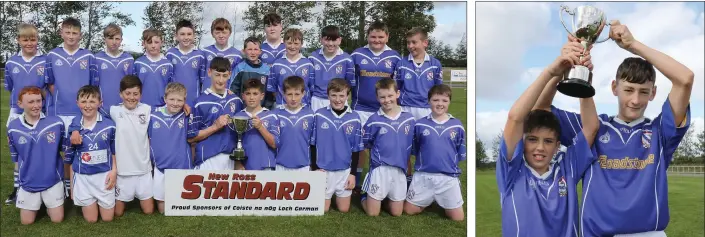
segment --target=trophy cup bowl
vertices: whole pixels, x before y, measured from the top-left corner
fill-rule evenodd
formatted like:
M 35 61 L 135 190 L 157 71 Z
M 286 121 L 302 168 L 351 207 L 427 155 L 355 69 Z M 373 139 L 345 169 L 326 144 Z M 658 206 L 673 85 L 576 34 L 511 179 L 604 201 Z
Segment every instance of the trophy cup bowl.
M 234 130 L 237 134 L 237 143 L 235 148 L 233 152 L 230 156 L 231 159 L 237 161 L 242 161 L 247 159 L 245 155 L 244 149 L 242 147 L 242 135 L 246 132 L 248 123 L 251 118 L 244 116 L 231 116 L 230 121 L 233 126 L 231 126 L 229 122 L 228 127 Z
M 606 25 L 608 25 L 604 12 L 597 8 L 592 6 L 579 6 L 573 10 L 563 4 L 559 11 L 559 17 L 564 27 L 568 33 L 579 40 L 585 50 L 593 44 L 605 42 L 608 38 L 601 40 L 597 40 Z M 592 74 L 587 67 L 580 65 L 574 65 L 568 72 L 564 79 L 557 86 L 557 90 L 566 95 L 579 98 L 588 98 L 595 95 L 595 89 L 591 86 L 590 81 Z M 563 20 L 562 14 L 564 11 L 568 14 L 572 16 L 572 30 L 568 28 Z

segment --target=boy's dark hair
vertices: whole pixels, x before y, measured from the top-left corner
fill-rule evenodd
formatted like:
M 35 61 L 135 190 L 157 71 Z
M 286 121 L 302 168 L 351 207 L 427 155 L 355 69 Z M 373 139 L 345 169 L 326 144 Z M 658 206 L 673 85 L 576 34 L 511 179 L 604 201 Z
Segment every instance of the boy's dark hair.
M 251 78 L 247 80 L 243 86 L 243 90 L 242 92 L 244 95 L 245 91 L 246 91 L 250 89 L 257 89 L 261 92 L 259 93 L 264 93 L 265 91 L 264 85 L 259 78 Z
M 179 21 L 178 22 L 176 25 L 176 31 L 177 31 L 182 28 L 185 27 L 192 29 L 194 32 L 195 30 L 194 26 L 191 21 L 183 19 Z
M 445 95 L 449 97 L 449 99 L 452 99 L 452 91 L 450 87 L 450 86 L 443 84 L 437 84 L 439 85 L 435 85 L 429 90 L 427 99 L 430 101 L 432 96 L 435 95 Z
M 337 26 L 329 25 L 327 26 L 325 26 L 321 31 L 321 37 L 330 40 L 336 40 L 339 38 L 340 38 L 339 28 Z
M 560 133 L 561 134 L 560 124 L 556 116 L 552 112 L 540 109 L 535 109 L 530 112 L 527 117 L 525 121 L 523 130 L 524 134 L 529 133 L 537 129 L 544 128 L 548 129 L 554 132 L 557 139 Z
M 282 22 L 282 17 L 275 13 L 268 13 L 270 14 L 266 14 L 263 18 L 263 22 L 265 26 L 270 25 L 280 25 Z
M 155 37 L 155 36 L 160 38 L 160 40 L 163 39 L 162 34 L 162 32 L 158 30 L 153 28 L 148 28 L 150 29 L 145 29 L 142 34 L 142 41 L 149 43 L 153 42 L 152 41 L 152 38 Z
M 396 91 L 397 89 L 397 84 L 395 80 L 387 77 L 388 78 L 383 78 L 379 80 L 375 83 L 375 92 L 377 92 L 382 89 L 390 89 Z
M 389 32 L 388 28 L 385 23 L 384 23 L 380 21 L 376 21 L 369 25 L 369 26 L 367 30 L 367 35 L 368 35 L 374 30 L 378 30 L 383 31 L 388 34 Z
M 231 67 L 230 62 L 229 60 L 223 57 L 215 57 L 211 62 L 209 69 L 219 72 L 223 73 L 226 72 L 231 71 Z
M 422 28 L 418 27 L 414 27 L 408 31 L 407 32 L 405 36 L 407 38 L 413 37 L 414 36 L 420 33 L 422 41 L 423 40 L 427 40 L 428 38 L 428 33 Z
M 80 30 L 81 29 L 81 25 L 80 21 L 75 18 L 71 17 L 68 17 L 62 21 L 61 28 L 70 27 L 76 27 Z
M 126 90 L 131 88 L 138 87 L 141 94 L 143 85 L 141 81 L 137 76 L 131 75 L 126 75 L 121 79 L 120 84 L 120 92 L 122 92 Z
M 252 37 L 248 37 L 243 43 L 243 49 L 245 49 L 247 48 L 247 44 L 249 43 L 253 43 L 257 45 L 258 45 L 262 46 L 259 44 L 261 44 L 259 40 L 255 37 L 251 36 Z
M 290 76 L 286 78 L 283 83 L 284 88 L 284 92 L 291 89 L 300 89 L 303 93 L 304 89 L 304 83 L 305 85 L 304 79 L 298 76 Z
M 227 19 L 223 18 L 218 18 L 214 20 L 211 25 L 211 33 L 215 31 L 223 31 L 227 30 L 231 32 L 229 33 L 232 33 L 232 28 L 230 23 Z
M 77 100 L 79 100 L 83 97 L 92 96 L 98 99 L 99 101 L 102 100 L 101 95 L 100 89 L 96 86 L 90 85 L 85 85 L 80 88 L 77 93 Z
M 339 78 L 333 78 L 329 83 L 327 89 L 327 93 L 334 92 L 341 92 L 345 90 L 349 93 L 350 93 L 350 86 L 345 79 Z
M 621 80 L 632 83 L 643 84 L 649 82 L 655 82 L 656 73 L 653 65 L 647 61 L 641 58 L 635 57 L 630 57 L 625 59 L 619 66 L 616 75 L 616 79 L 618 83 Z

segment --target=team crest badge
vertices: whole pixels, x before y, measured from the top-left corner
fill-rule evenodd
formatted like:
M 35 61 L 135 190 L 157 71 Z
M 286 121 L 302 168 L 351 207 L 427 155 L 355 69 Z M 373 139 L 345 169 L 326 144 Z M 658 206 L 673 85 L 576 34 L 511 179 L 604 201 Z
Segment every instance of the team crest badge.
M 172 64 L 177 64 L 178 62 L 175 57 L 173 60 L 172 58 Z
M 18 74 L 20 72 L 18 68 L 16 67 L 15 67 L 12 72 L 14 74 Z
M 281 69 L 280 72 L 280 74 L 284 74 L 287 72 L 283 69 Z
M 192 61 L 192 68 L 194 68 L 194 69 L 198 67 L 198 61 L 194 61 L 196 60 Z
M 218 108 L 214 107 L 212 107 L 211 112 L 213 114 L 217 113 L 218 112 Z
M 19 145 L 25 144 L 27 143 L 27 139 L 23 136 L 22 135 L 19 139 L 18 143 L 21 144 Z
M 315 70 L 320 70 L 320 65 L 316 64 L 314 67 Z
M 107 64 L 106 63 L 102 63 L 101 68 L 102 69 L 104 70 L 108 68 Z
M 425 129 L 422 134 L 423 136 L 427 136 L 430 135 L 430 131 L 427 129 Z
M 415 197 L 415 192 L 412 188 L 412 190 L 409 190 L 408 194 L 407 192 L 407 199 L 409 200 L 413 199 L 414 195 Z
M 411 125 L 407 124 L 404 129 L 405 129 L 405 134 L 408 135 L 410 130 L 410 126 Z
M 439 73 L 439 77 L 442 78 L 443 78 L 443 73 L 442 69 Z
M 280 123 L 280 127 L 285 127 L 285 121 L 281 120 Z
M 80 68 L 82 69 L 86 69 L 88 65 L 87 62 L 88 64 L 87 60 L 81 60 L 79 64 L 80 64 Z
M 351 135 L 354 129 L 354 128 L 352 124 L 348 124 L 346 127 L 346 134 Z
M 213 60 L 213 56 L 211 55 L 210 54 L 207 58 L 208 62 L 209 61 Z
M 146 122 L 146 116 L 145 114 L 142 114 L 138 115 L 139 120 L 141 124 L 145 124 Z
M 392 66 L 391 60 L 387 59 L 386 61 L 385 59 L 385 64 L 386 68 L 391 68 Z
M 643 131 L 642 140 L 642 144 L 644 148 L 650 148 L 651 139 L 652 135 L 652 132 L 649 130 L 645 130 Z
M 235 104 L 232 104 L 231 102 L 230 107 L 231 113 L 235 113 L 236 108 Z M 216 111 L 217 113 L 217 108 Z
M 412 78 L 412 75 L 409 73 L 405 73 L 405 79 L 407 79 L 407 80 Z
M 328 123 L 327 122 L 323 122 L 321 126 L 322 129 L 328 129 L 329 127 Z
M 39 76 L 43 76 L 44 74 L 45 69 L 44 66 L 38 66 L 37 69 L 37 73 Z
M 561 177 L 561 178 L 558 184 L 559 195 L 562 197 L 568 196 L 567 195 L 567 186 L 566 182 L 565 177 Z
M 603 143 L 608 143 L 610 140 L 610 136 L 608 132 L 606 132 L 606 133 L 599 137 L 599 141 Z
M 457 134 L 457 131 L 454 129 L 452 130 L 451 130 L 450 134 L 450 138 L 452 139 L 456 139 L 455 138 Z
M 267 59 L 268 57 L 268 55 L 267 54 L 263 54 L 262 57 L 263 59 Z
M 371 194 L 375 194 L 378 191 L 379 187 L 377 184 L 372 184 L 370 188 L 370 192 Z
M 380 135 L 385 134 L 388 132 L 386 128 L 384 128 L 384 127 L 380 129 Z
M 146 73 L 146 68 L 141 68 L 140 71 L 140 73 Z
M 116 185 L 115 187 L 115 197 L 118 197 L 120 194 L 120 190 Z
M 428 72 L 427 75 L 427 80 L 432 81 L 433 79 L 433 72 Z
M 89 162 L 91 159 L 91 157 L 89 153 L 84 153 L 81 155 L 81 159 L 85 162 Z
M 308 71 L 307 68 L 305 68 L 301 70 L 301 75 L 302 77 L 307 75 Z
M 54 143 L 56 140 L 56 136 L 55 132 L 51 131 L 53 132 L 48 132 L 47 135 L 47 139 L 48 143 Z
M 260 79 L 262 84 L 266 84 L 266 80 L 267 80 L 266 76 L 262 76 Z
M 125 63 L 123 66 L 125 74 L 126 73 L 128 72 L 129 64 Z
M 62 60 L 58 60 L 58 58 L 54 64 L 57 66 L 61 66 L 64 64 L 60 61 Z
M 162 75 L 165 76 L 166 76 L 167 72 L 167 68 L 165 67 L 163 68 L 162 69 Z
M 106 133 L 102 133 L 101 137 L 102 137 L 103 140 L 107 140 L 108 138 L 108 134 Z
M 160 128 L 160 123 L 157 122 L 153 124 L 153 128 L 156 129 Z
M 369 64 L 368 63 L 367 59 L 363 59 L 361 62 L 362 66 L 363 65 Z
M 234 63 L 234 59 L 232 58 L 230 58 L 228 59 L 230 64 L 232 65 Z M 210 58 L 209 60 L 211 60 Z
M 303 129 L 306 130 L 307 130 L 308 126 L 309 125 L 307 120 L 304 120 L 302 124 Z
M 179 128 L 183 128 L 184 126 L 184 121 L 185 119 L 183 118 L 178 120 L 178 124 Z
M 341 74 L 342 72 L 342 65 L 338 65 L 336 68 L 336 74 Z

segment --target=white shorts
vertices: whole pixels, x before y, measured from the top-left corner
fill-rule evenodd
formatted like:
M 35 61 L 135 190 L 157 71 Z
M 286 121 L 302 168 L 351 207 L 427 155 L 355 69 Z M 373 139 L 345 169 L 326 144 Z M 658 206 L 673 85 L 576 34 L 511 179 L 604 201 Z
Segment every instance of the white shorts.
M 230 154 L 220 153 L 208 159 L 198 166 L 195 167 L 195 170 L 234 170 L 235 165 L 235 161 L 230 159 Z
M 366 176 L 362 186 L 363 191 L 367 192 L 368 196 L 377 200 L 382 201 L 387 198 L 392 201 L 404 201 L 407 193 L 407 185 L 406 176 L 403 171 L 403 170 L 397 167 L 387 166 L 379 166 L 368 173 Z
M 645 232 L 629 234 L 620 234 L 613 236 L 616 237 L 665 237 L 667 236 L 665 232 L 663 231 L 648 231 L 650 232 Z
M 8 127 L 10 123 L 11 122 L 16 119 L 20 117 L 21 115 L 22 114 L 17 112 L 19 112 L 18 109 L 14 108 L 10 108 L 9 115 L 7 120 L 6 127 Z
M 312 96 L 311 99 L 311 107 L 314 113 L 315 112 L 320 108 L 324 108 L 330 105 L 330 103 L 329 99 L 325 98 L 315 97 L 317 96 Z
M 153 181 L 151 172 L 141 175 L 124 176 L 118 175 L 116 187 L 115 192 L 116 199 L 120 201 L 126 202 L 130 202 L 136 197 L 140 200 L 145 200 L 149 199 L 153 197 L 152 190 Z
M 161 172 L 155 167 L 153 174 L 154 174 L 153 179 L 153 196 L 155 200 L 161 201 L 165 201 L 165 174 Z
M 72 122 L 72 120 L 76 117 L 74 116 L 57 116 L 63 121 L 65 128 L 65 138 L 70 138 L 71 136 L 68 132 L 69 127 Z
M 73 201 L 76 206 L 81 206 L 83 207 L 91 205 L 97 201 L 99 206 L 106 209 L 114 208 L 115 202 L 115 188 L 106 191 L 106 185 L 105 181 L 108 176 L 109 172 L 103 172 L 101 173 L 93 174 L 91 175 L 75 173 L 73 179 L 74 184 L 73 195 Z
M 310 166 L 306 166 L 299 168 L 288 168 L 277 164 L 275 170 L 278 171 L 310 171 Z
M 352 193 L 352 190 L 346 190 L 345 186 L 347 179 L 350 174 L 350 168 L 345 170 L 333 171 L 326 171 L 326 186 L 325 195 L 326 199 L 331 199 L 334 193 L 338 198 L 350 197 Z
M 16 203 L 16 207 L 22 209 L 36 211 L 40 209 L 42 203 L 48 208 L 55 208 L 63 205 L 65 196 L 64 182 L 62 181 L 49 188 L 43 191 L 39 192 L 28 192 L 21 188 L 19 188 L 17 195 Z
M 407 194 L 406 201 L 414 205 L 421 207 L 427 207 L 434 201 L 438 203 L 438 205 L 445 209 L 454 209 L 462 206 L 464 202 L 463 201 L 460 185 L 460 180 L 455 177 L 448 176 L 444 174 L 440 174 L 420 172 L 415 172 Z
M 414 116 L 415 120 L 418 120 L 429 115 L 432 112 L 430 108 L 413 107 L 407 106 L 402 106 L 402 111 L 411 113 Z
M 373 113 L 374 112 L 369 112 L 357 110 L 354 111 L 357 112 L 360 118 L 361 124 L 364 128 L 364 126 L 369 118 Z

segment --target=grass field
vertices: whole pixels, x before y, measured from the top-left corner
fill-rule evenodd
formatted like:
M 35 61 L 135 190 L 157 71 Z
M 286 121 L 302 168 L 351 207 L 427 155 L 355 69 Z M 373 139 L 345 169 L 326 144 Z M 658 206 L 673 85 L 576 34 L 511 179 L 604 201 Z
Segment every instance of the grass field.
M 378 217 L 369 217 L 365 215 L 360 206 L 358 197 L 353 196 L 353 206 L 350 213 L 343 214 L 334 210 L 321 217 L 168 217 L 158 214 L 148 216 L 141 213 L 138 202 L 130 203 L 126 214 L 110 223 L 100 222 L 93 224 L 86 223 L 81 215 L 80 208 L 72 206 L 70 199 L 65 201 L 65 219 L 63 223 L 57 224 L 51 223 L 44 209 L 40 210 L 38 220 L 31 226 L 21 226 L 19 219 L 19 210 L 13 206 L 5 206 L 1 204 L 1 224 L 0 235 L 5 236 L 202 236 L 236 236 L 240 235 L 257 236 L 427 236 L 466 236 L 467 222 L 456 223 L 445 218 L 444 211 L 434 204 L 425 212 L 417 216 L 392 217 L 384 212 Z M 0 154 L 0 197 L 3 202 L 12 189 L 13 166 L 8 151 L 5 122 L 8 112 L 8 93 L 4 89 L 0 94 L 0 127 L 2 150 Z M 466 91 L 462 89 L 455 89 L 451 107 L 451 114 L 466 123 Z M 467 202 L 466 172 L 460 177 L 463 196 Z M 460 164 L 462 170 L 466 171 L 466 161 Z
M 670 221 L 666 231 L 666 235 L 676 237 L 686 237 L 705 236 L 703 225 L 705 222 L 703 215 L 705 196 L 703 189 L 703 176 L 696 177 L 676 176 L 672 175 L 668 177 L 669 188 L 668 193 L 669 197 Z M 499 195 L 494 171 L 477 171 L 476 176 L 476 222 L 476 236 L 488 237 L 493 236 L 501 236 L 501 213 Z M 578 187 L 578 195 L 581 196 L 582 187 Z

